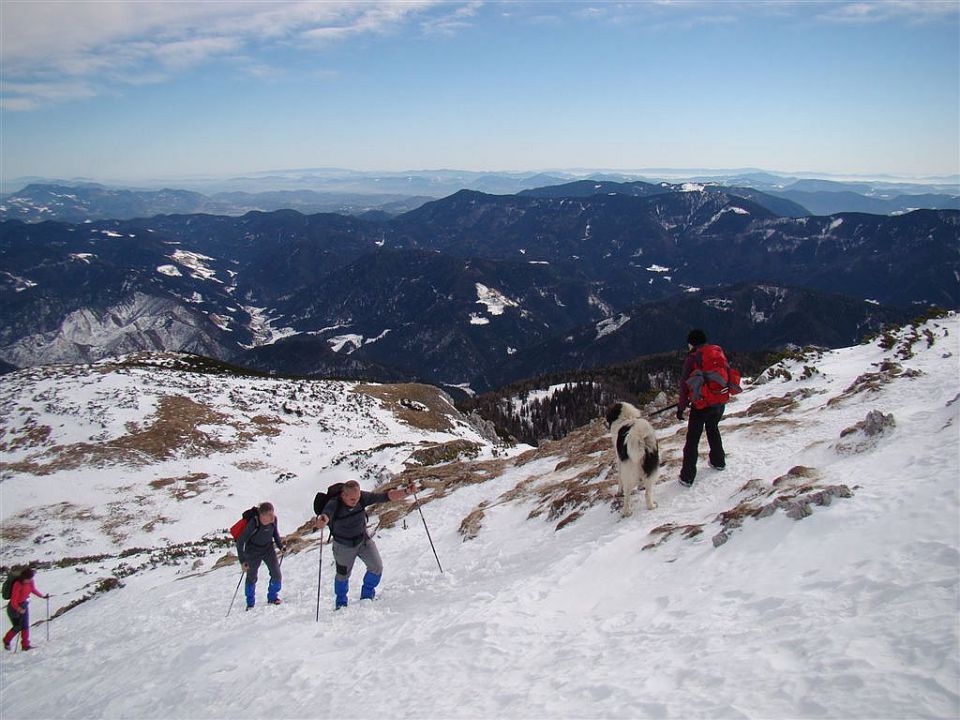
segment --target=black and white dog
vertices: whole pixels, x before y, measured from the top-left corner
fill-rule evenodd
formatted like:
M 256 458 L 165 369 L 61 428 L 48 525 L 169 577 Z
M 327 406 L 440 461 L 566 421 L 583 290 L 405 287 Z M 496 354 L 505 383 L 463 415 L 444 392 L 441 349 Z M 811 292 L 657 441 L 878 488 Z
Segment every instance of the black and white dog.
M 637 408 L 628 403 L 619 402 L 612 405 L 606 413 L 606 418 L 619 464 L 619 478 L 623 496 L 622 513 L 624 517 L 632 515 L 632 494 L 642 481 L 645 490 L 647 509 L 652 510 L 658 506 L 653 497 L 653 488 L 657 480 L 660 464 L 658 441 L 654 430 L 648 421 L 642 418 Z

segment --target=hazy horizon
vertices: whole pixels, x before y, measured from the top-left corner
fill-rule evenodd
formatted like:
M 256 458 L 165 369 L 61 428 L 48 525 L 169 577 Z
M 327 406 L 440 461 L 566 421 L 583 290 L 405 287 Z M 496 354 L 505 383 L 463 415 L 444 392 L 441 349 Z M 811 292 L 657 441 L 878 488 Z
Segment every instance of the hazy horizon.
M 370 172 L 412 172 L 410 168 L 453 167 L 482 172 L 519 172 L 531 168 L 693 169 L 751 167 L 802 168 L 785 173 L 819 176 L 922 178 L 960 174 L 960 3 L 949 0 L 759 2 L 702 0 L 610 3 L 371 0 L 367 2 L 70 2 L 6 0 L 0 4 L 2 75 L 0 86 L 0 177 L 180 178 L 201 175 L 229 177 L 287 168 L 344 167 Z

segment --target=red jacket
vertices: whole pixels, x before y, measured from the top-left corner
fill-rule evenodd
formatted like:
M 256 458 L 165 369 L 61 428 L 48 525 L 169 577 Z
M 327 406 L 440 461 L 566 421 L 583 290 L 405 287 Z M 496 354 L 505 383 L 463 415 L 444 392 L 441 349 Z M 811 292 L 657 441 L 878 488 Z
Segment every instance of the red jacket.
M 37 590 L 32 579 L 28 580 L 18 580 L 13 583 L 11 594 L 10 604 L 17 613 L 22 613 L 24 610 L 24 604 L 28 599 L 31 593 L 39 597 L 45 596 Z

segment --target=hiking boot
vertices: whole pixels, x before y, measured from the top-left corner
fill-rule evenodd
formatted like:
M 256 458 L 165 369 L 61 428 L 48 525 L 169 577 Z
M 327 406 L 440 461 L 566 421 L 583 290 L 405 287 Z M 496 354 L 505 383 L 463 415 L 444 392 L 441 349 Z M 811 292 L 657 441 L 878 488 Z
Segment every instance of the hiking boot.
M 276 599 L 267 600 L 268 604 L 275 605 L 281 605 L 283 601 L 279 598 L 274 598 Z
M 248 611 L 252 610 L 254 607 L 254 605 L 247 605 L 245 609 Z
M 710 462 L 709 466 L 713 469 L 717 471 L 724 471 L 725 469 L 725 465 L 716 465 Z
M 678 478 L 678 483 L 682 486 L 686 488 L 689 488 L 693 486 L 693 481 L 688 481 L 682 478 Z
M 34 648 L 30 645 L 23 645 L 21 649 L 23 651 L 28 651 L 33 649 Z
M 4 650 L 9 651 L 11 650 L 11 646 L 10 643 L 5 641 L 3 644 L 3 646 Z

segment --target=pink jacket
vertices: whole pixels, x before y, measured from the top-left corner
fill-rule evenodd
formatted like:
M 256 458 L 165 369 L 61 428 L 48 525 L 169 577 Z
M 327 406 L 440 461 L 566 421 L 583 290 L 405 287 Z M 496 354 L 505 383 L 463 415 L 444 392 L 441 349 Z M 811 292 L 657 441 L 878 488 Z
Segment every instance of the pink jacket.
M 23 605 L 28 599 L 31 593 L 39 597 L 45 596 L 37 590 L 32 579 L 28 580 L 19 580 L 15 581 L 12 588 L 10 604 L 17 613 L 22 613 L 24 609 Z

